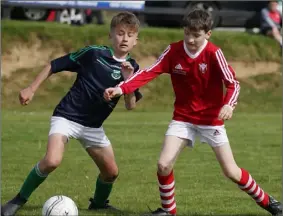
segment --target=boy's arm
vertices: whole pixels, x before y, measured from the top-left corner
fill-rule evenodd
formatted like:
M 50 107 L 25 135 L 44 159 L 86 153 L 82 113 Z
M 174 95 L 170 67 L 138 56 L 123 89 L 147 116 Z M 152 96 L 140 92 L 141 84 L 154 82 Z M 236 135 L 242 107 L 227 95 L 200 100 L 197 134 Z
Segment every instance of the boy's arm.
M 51 62 L 52 73 L 55 73 L 63 71 L 67 71 L 76 72 L 78 73 L 80 68 L 86 66 L 90 61 L 91 63 L 94 53 L 94 48 L 90 46 L 88 46 L 71 53 L 53 60 Z
M 23 105 L 27 105 L 32 99 L 34 95 L 34 94 L 42 83 L 49 77 L 54 73 L 60 72 L 63 71 L 68 71 L 77 72 L 80 66 L 85 64 L 86 63 L 91 60 L 92 54 L 90 51 L 92 47 L 86 47 L 84 48 L 77 51 L 78 52 L 71 53 L 53 60 L 39 73 L 31 84 L 26 88 L 20 91 L 19 98 L 21 104 Z
M 105 100 L 109 101 L 110 100 L 114 97 L 120 96 L 124 94 L 128 94 L 133 92 L 137 89 L 144 85 L 155 78 L 159 75 L 163 73 L 170 73 L 170 60 L 169 56 L 171 47 L 170 44 L 154 64 L 148 68 L 143 70 L 139 70 L 125 81 L 119 84 L 118 87 L 112 88 L 107 88 L 104 93 L 104 96 Z
M 51 64 L 47 64 L 41 72 L 36 76 L 34 80 L 30 85 L 31 90 L 35 93 L 41 84 L 48 78 L 52 75 Z
M 220 48 L 215 53 L 218 70 L 220 72 L 226 88 L 226 93 L 224 97 L 224 102 L 223 100 L 224 105 L 221 111 L 220 110 L 219 118 L 225 120 L 229 119 L 233 116 L 232 115 L 234 109 L 237 104 L 238 96 L 239 96 L 240 88 L 239 81 L 236 79 L 234 70 L 232 68 L 227 62 Z
M 169 73 L 170 71 L 170 66 L 169 52 L 171 48 L 170 44 L 167 48 L 153 65 L 146 69 L 138 71 L 134 74 L 128 79 L 120 84 L 119 83 L 119 87 L 121 90 L 122 94 L 128 94 L 133 92 L 137 89 L 143 86 L 158 76 L 163 73 Z
M 126 94 L 124 95 L 125 105 L 126 109 L 131 110 L 135 108 L 136 106 L 136 102 L 137 102 L 143 97 L 139 90 L 140 89 L 136 89 L 133 93 Z M 132 62 L 126 62 L 122 63 L 122 73 L 124 80 L 126 80 L 135 73 L 139 70 L 139 66 L 133 59 Z M 128 69 L 128 71 L 126 70 L 125 72 L 125 69 Z
M 134 71 L 136 72 L 138 70 L 138 66 L 134 61 L 134 65 L 133 65 L 129 62 L 123 62 L 121 65 L 121 70 L 123 77 L 124 80 L 127 80 L 132 74 L 133 76 Z M 124 96 L 125 106 L 127 110 L 131 110 L 135 108 L 136 106 L 136 98 L 135 93 L 130 93 L 125 95 Z
M 46 65 L 44 69 L 39 73 L 31 84 L 26 88 L 20 91 L 19 96 L 19 100 L 22 105 L 27 105 L 32 99 L 34 95 L 34 94 L 42 83 L 43 82 L 49 77 L 52 75 L 51 66 L 49 63 L 48 65 Z
M 36 91 L 43 81 L 47 79 L 49 77 L 54 73 L 60 72 L 63 71 L 73 71 L 73 72 L 77 71 L 80 65 L 80 61 L 85 61 L 89 59 L 88 56 L 90 56 L 86 53 L 83 54 L 85 55 L 80 55 L 80 57 L 75 58 L 73 57 L 77 52 L 73 53 L 71 53 L 53 60 L 39 73 L 33 82 L 30 86 L 34 93 Z

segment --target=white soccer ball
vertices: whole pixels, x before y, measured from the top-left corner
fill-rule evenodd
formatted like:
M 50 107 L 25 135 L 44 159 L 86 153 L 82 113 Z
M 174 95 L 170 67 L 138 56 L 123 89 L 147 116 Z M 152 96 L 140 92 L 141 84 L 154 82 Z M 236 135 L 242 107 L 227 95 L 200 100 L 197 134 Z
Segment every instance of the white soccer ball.
M 59 195 L 58 196 L 54 196 L 50 198 L 44 203 L 42 211 L 42 216 L 78 216 L 78 209 L 74 201 L 70 198 L 65 196 Z

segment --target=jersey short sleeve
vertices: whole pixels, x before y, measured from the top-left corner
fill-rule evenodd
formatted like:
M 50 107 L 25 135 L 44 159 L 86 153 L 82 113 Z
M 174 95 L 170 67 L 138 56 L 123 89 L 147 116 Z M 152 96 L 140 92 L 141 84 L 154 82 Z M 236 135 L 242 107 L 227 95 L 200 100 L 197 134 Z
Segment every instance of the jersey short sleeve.
M 52 73 L 55 73 L 63 71 L 79 72 L 80 67 L 81 67 L 85 65 L 92 60 L 94 51 L 93 47 L 89 46 L 82 48 L 75 52 L 73 52 L 58 58 L 51 61 L 51 69 Z

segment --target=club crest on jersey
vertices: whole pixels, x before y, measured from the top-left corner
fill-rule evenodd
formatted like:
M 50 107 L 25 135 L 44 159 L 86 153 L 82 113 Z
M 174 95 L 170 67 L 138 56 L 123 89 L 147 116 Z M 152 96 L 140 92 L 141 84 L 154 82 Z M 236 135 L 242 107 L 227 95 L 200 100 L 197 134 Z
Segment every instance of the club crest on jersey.
M 116 80 L 120 79 L 121 77 L 121 72 L 118 70 L 113 70 L 113 72 L 111 74 L 112 78 Z
M 199 63 L 199 68 L 200 72 L 204 74 L 207 70 L 207 64 L 205 63 L 201 63 L 200 65 Z

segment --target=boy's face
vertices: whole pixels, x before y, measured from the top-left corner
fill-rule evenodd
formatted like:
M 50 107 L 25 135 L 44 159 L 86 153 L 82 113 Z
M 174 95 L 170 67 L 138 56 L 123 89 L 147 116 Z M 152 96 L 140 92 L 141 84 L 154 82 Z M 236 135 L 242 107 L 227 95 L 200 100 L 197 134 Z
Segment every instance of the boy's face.
M 109 36 L 110 36 L 110 39 L 115 52 L 117 52 L 121 54 L 125 54 L 129 52 L 137 43 L 138 37 L 138 33 L 136 30 L 125 25 L 119 25 L 114 29 L 112 29 Z
M 207 34 L 204 30 L 196 31 L 192 31 L 189 29 L 185 27 L 184 30 L 184 39 L 187 49 L 191 52 L 197 52 L 202 45 L 204 44 L 205 40 L 207 40 L 209 39 L 211 35 L 211 31 L 208 31 Z

